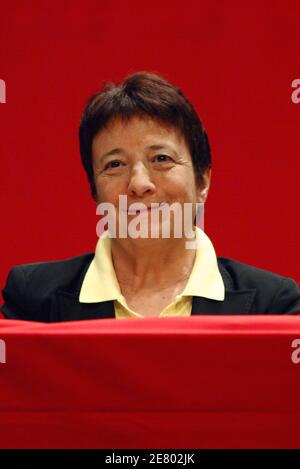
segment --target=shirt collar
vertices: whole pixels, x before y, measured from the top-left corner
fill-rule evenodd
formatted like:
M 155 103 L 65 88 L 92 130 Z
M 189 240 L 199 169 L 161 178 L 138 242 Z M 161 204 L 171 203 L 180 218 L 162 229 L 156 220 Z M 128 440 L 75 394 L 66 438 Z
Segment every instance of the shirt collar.
M 105 231 L 99 239 L 96 248 L 95 255 L 87 271 L 83 281 L 79 297 L 79 303 L 94 303 L 115 300 L 124 300 L 115 272 L 112 260 L 111 251 L 111 239 L 108 231 Z M 225 289 L 222 277 L 219 271 L 216 254 L 213 246 L 207 235 L 200 228 L 196 227 L 196 234 L 197 244 L 195 261 L 189 278 L 184 290 L 179 296 L 198 296 L 216 300 L 223 301 L 225 297 Z

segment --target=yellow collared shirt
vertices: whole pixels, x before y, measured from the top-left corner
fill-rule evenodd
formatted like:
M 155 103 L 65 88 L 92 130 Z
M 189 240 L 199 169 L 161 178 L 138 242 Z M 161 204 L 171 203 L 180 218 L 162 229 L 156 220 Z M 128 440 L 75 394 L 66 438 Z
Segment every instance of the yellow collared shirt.
M 196 233 L 197 245 L 195 261 L 188 281 L 182 293 L 176 296 L 175 301 L 162 310 L 159 317 L 182 316 L 191 316 L 192 302 L 193 296 L 199 296 L 220 301 L 224 301 L 225 295 L 225 287 L 220 273 L 218 267 L 217 260 L 214 248 L 209 238 L 200 228 L 196 227 Z M 117 279 L 112 260 L 111 251 L 111 239 L 108 231 L 105 231 L 99 239 L 96 247 L 95 256 L 90 265 L 87 271 L 83 281 L 79 297 L 79 302 L 84 303 L 92 303 L 108 301 L 114 301 L 115 314 L 117 319 L 132 318 L 142 318 L 143 316 L 137 312 L 130 309 L 122 293 Z

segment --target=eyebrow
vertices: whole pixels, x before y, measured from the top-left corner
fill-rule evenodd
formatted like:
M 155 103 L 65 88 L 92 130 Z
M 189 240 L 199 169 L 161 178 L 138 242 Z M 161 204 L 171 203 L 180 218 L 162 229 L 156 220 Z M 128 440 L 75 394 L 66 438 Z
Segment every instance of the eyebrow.
M 170 146 L 166 144 L 156 144 L 152 145 L 145 147 L 145 150 L 168 150 L 173 152 L 176 153 L 174 149 Z M 107 157 L 109 156 L 121 154 L 125 152 L 124 149 L 120 148 L 114 148 L 103 155 L 101 156 L 101 160 L 103 160 Z

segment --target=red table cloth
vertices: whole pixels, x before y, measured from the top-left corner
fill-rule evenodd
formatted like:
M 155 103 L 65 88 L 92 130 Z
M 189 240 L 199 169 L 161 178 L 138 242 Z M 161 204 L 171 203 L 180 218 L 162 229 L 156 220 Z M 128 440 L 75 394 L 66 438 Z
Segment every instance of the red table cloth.
M 163 318 L 116 320 L 112 319 L 45 324 L 0 319 L 0 448 L 232 448 L 300 448 L 300 316 L 202 316 L 186 318 Z

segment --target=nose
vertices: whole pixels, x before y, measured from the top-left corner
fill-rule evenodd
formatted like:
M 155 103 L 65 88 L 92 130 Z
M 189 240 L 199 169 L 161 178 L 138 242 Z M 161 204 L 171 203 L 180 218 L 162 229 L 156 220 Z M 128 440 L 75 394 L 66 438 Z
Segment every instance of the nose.
M 128 186 L 128 192 L 130 196 L 142 197 L 147 194 L 150 195 L 155 193 L 156 189 L 155 185 L 151 179 L 149 172 L 145 165 L 141 163 L 135 166 L 132 170 L 130 174 L 130 178 Z

